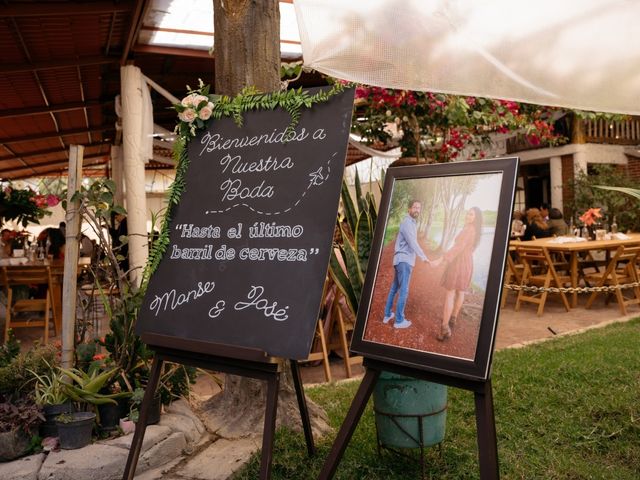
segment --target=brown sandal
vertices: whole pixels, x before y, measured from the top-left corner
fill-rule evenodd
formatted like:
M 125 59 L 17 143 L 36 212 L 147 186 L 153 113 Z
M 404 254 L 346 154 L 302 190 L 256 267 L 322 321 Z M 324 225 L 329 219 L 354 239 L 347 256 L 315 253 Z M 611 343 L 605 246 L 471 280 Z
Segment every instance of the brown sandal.
M 436 337 L 438 341 L 443 341 L 451 337 L 451 331 L 449 327 L 449 326 L 442 325 L 440 333 Z

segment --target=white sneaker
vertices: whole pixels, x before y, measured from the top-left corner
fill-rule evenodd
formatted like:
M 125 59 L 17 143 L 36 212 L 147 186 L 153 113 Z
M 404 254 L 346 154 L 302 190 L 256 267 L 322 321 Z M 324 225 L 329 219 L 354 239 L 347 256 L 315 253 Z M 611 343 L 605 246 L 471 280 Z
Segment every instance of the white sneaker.
M 389 316 L 385 316 L 383 319 L 383 323 L 386 324 L 395 317 L 395 314 L 392 312 Z
M 405 318 L 402 322 L 394 324 L 394 328 L 398 329 L 402 329 L 407 328 L 413 323 Z

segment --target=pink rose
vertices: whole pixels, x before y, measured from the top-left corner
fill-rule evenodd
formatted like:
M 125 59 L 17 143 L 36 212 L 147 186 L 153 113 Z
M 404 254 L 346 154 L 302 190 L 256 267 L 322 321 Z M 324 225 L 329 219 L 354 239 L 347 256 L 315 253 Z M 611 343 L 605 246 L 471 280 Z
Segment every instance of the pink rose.
M 207 105 L 200 109 L 199 113 L 198 115 L 201 120 L 207 120 L 211 117 L 212 113 L 212 109 Z
M 196 111 L 191 108 L 189 108 L 179 113 L 178 116 L 180 120 L 186 122 L 191 123 L 195 120 L 196 116 Z
M 195 95 L 194 101 L 193 105 L 196 106 L 200 104 L 200 103 L 204 101 L 208 102 L 208 98 L 207 96 L 199 95 Z
M 189 107 L 194 105 L 194 99 L 196 95 L 194 94 L 190 94 L 182 99 L 181 104 L 184 106 Z
M 52 207 L 57 205 L 60 201 L 59 197 L 53 194 L 50 194 L 46 196 L 46 202 L 49 207 Z

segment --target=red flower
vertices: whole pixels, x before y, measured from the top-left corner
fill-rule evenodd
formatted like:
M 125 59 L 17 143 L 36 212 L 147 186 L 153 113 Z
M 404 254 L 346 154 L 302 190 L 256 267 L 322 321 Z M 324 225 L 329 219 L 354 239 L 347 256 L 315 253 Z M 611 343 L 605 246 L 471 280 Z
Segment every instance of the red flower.
M 60 198 L 57 196 L 53 194 L 48 194 L 46 197 L 46 204 L 50 207 L 56 206 L 60 201 Z
M 45 196 L 43 195 L 36 195 L 31 198 L 31 201 L 39 208 L 41 208 L 47 206 L 47 200 Z
M 92 360 L 96 361 L 103 360 L 108 356 L 105 354 L 95 354 L 92 358 Z

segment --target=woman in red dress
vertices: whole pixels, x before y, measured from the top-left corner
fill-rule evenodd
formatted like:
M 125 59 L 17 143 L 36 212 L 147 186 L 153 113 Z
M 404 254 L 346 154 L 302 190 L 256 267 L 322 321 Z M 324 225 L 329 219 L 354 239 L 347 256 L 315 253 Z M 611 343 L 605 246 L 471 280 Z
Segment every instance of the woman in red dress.
M 442 256 L 446 265 L 440 284 L 446 289 L 441 328 L 437 336 L 438 341 L 443 341 L 451 336 L 451 330 L 454 326 L 463 303 L 466 291 L 470 285 L 473 272 L 473 253 L 480 241 L 482 222 L 482 214 L 479 208 L 473 207 L 467 211 L 463 229 L 457 236 L 452 247 Z

